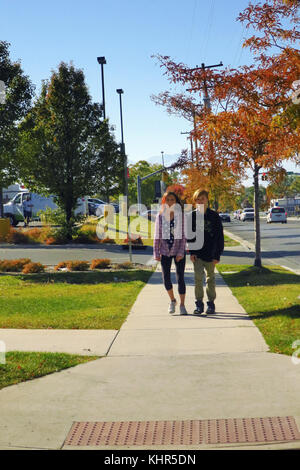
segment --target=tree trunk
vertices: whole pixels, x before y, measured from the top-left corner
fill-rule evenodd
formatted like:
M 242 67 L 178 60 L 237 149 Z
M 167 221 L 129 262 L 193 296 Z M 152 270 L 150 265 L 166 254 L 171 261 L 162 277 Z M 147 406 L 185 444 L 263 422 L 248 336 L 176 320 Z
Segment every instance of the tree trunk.
M 3 211 L 3 189 L 1 185 L 0 187 L 0 218 L 3 218 L 3 214 L 4 216 Z
M 260 267 L 262 266 L 261 259 L 261 241 L 260 230 L 259 207 L 259 171 L 260 167 L 255 163 L 254 174 L 254 217 L 255 239 L 255 257 L 254 266 Z

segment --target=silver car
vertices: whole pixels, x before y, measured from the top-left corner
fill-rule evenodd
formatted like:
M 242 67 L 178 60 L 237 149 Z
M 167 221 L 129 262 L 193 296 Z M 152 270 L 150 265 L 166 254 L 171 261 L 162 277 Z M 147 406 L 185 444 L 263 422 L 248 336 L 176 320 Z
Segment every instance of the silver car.
M 249 220 L 255 221 L 254 220 L 254 209 L 252 208 L 245 208 L 241 214 L 240 216 L 240 220 L 244 222 L 244 221 Z

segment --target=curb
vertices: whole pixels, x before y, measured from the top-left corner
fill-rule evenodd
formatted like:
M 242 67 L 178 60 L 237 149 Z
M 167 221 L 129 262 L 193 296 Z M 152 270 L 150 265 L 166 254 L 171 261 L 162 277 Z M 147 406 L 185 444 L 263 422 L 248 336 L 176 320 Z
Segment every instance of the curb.
M 241 243 L 242 247 L 243 246 L 249 250 L 255 252 L 255 245 L 249 242 L 244 240 L 240 237 L 231 233 L 230 231 L 224 230 L 224 234 L 225 234 L 234 240 Z M 283 268 L 292 272 L 297 275 L 300 275 L 300 270 L 295 270 L 284 265 L 279 265 Z M 261 253 L 266 252 L 266 250 L 261 249 Z
M 233 234 L 227 230 L 224 230 L 224 234 L 230 237 L 231 238 L 235 241 L 239 242 L 240 244 L 246 248 L 251 251 L 255 251 L 255 245 L 250 242 L 244 240 L 240 237 L 236 235 Z

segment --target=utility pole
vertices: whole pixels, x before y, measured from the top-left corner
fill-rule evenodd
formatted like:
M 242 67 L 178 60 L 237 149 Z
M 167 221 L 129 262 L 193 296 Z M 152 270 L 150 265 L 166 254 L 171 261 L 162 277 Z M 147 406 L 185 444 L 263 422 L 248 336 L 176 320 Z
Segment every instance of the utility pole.
M 211 111 L 210 96 L 209 98 L 208 89 L 205 73 L 204 73 L 203 83 L 204 93 L 204 97 L 203 99 L 204 103 L 204 107 L 209 114 Z M 204 62 L 203 64 L 202 62 L 201 67 L 196 66 L 198 67 L 191 69 L 188 70 L 191 71 L 191 72 L 201 70 L 205 72 L 205 69 L 219 67 L 224 65 L 221 61 L 219 64 L 211 65 L 206 66 Z M 198 105 L 194 105 L 193 110 L 193 111 L 194 133 L 196 130 L 196 106 Z M 197 150 L 198 146 L 197 143 L 197 139 L 195 136 L 195 151 L 197 156 Z M 195 91 L 195 89 L 191 88 L 192 89 L 187 89 L 187 91 Z
M 128 235 L 129 257 L 131 263 L 132 261 L 132 248 L 130 228 L 130 218 L 129 214 L 128 187 L 128 176 L 127 157 L 125 149 L 124 137 L 123 128 L 123 124 L 122 101 L 122 94 L 124 93 L 123 89 L 118 89 L 115 91 L 119 94 L 120 108 L 121 131 L 121 145 L 120 147 L 122 156 L 124 157 L 124 169 L 125 189 L 126 207 L 127 217 Z
M 189 139 L 190 137 L 191 151 L 191 156 L 192 162 L 194 158 L 193 151 L 193 140 L 191 136 L 190 134 L 192 133 L 188 132 L 181 132 L 182 135 L 187 134 L 189 134 L 190 135 Z
M 201 67 L 195 67 L 194 69 L 190 69 L 191 73 L 197 70 L 202 70 L 203 74 L 203 86 L 204 96 L 203 100 L 204 104 L 204 108 L 209 115 L 211 113 L 211 109 L 210 98 L 208 92 L 208 87 L 205 74 L 205 70 L 223 66 L 223 62 L 218 63 L 220 64 L 210 65 L 204 65 L 206 64 L 202 62 Z M 209 144 L 211 156 L 213 155 L 214 150 L 212 140 L 211 142 L 211 138 Z M 218 208 L 218 203 L 215 196 L 215 199 L 214 204 L 216 211 Z M 194 111 L 194 128 L 196 128 L 196 119 L 195 108 Z M 190 88 L 190 89 L 186 91 L 196 91 L 192 88 Z M 214 173 L 214 169 L 212 167 L 212 174 Z
M 103 65 L 107 64 L 106 63 L 106 61 L 105 57 L 97 57 L 97 60 L 98 62 L 101 66 L 101 72 L 102 90 L 102 106 L 103 118 L 105 121 L 106 117 L 105 100 L 105 95 L 104 80 L 104 76 Z

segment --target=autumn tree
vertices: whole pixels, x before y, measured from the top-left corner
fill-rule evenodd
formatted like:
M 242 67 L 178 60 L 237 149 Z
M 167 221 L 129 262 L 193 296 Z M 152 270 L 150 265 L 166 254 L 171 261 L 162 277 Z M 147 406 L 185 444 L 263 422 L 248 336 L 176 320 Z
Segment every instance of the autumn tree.
M 280 21 L 289 19 L 292 24 L 297 24 L 298 18 L 296 14 L 297 6 L 292 2 L 288 5 L 284 5 L 281 0 L 269 0 L 263 4 L 251 5 L 238 17 L 240 21 L 246 22 L 246 27 L 252 27 L 257 34 L 246 40 L 245 46 L 250 47 L 255 55 L 254 65 L 219 71 L 211 69 L 189 69 L 182 63 L 176 63 L 166 56 L 158 56 L 160 62 L 171 82 L 178 83 L 198 94 L 203 93 L 205 87 L 209 88 L 212 112 L 204 108 L 198 110 L 195 130 L 191 133 L 199 144 L 196 153 L 195 168 L 207 169 L 209 177 L 213 180 L 226 171 L 244 177 L 247 169 L 252 169 L 254 186 L 255 230 L 255 266 L 261 266 L 260 226 L 259 213 L 259 180 L 260 170 L 280 167 L 285 159 L 293 158 L 297 161 L 297 154 L 300 145 L 299 133 L 292 120 L 286 120 L 283 124 L 277 122 L 279 116 L 290 106 L 292 85 L 300 73 L 299 51 L 291 46 L 300 38 L 296 27 L 284 30 Z M 173 105 L 169 95 L 160 95 L 161 100 L 167 105 Z M 180 103 L 176 100 L 176 113 L 180 108 Z

